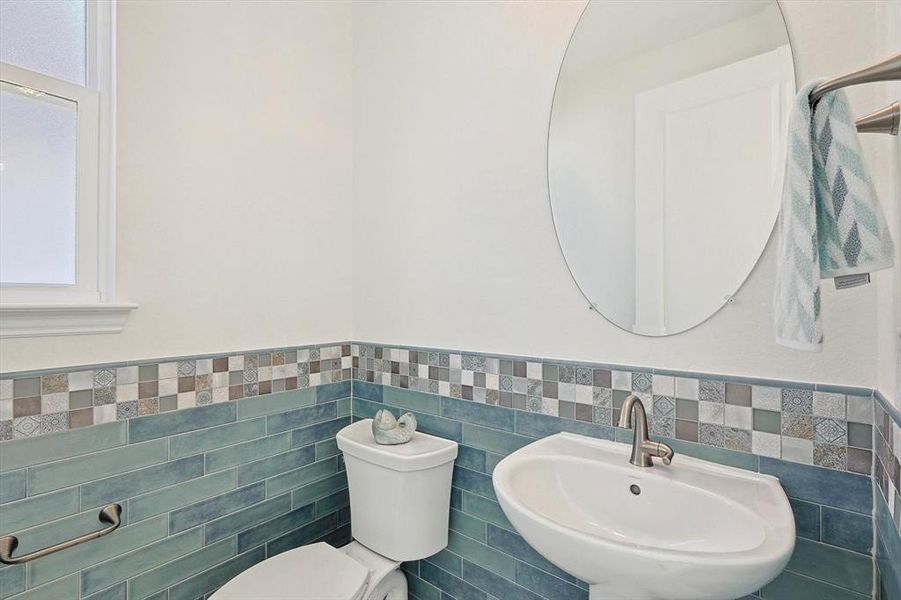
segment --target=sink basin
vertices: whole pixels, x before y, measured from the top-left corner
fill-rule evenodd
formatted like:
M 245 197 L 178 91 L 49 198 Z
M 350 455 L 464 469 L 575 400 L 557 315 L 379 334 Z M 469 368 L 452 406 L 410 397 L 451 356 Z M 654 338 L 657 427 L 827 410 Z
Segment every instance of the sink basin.
M 535 550 L 561 569 L 590 584 L 590 599 L 733 600 L 757 590 L 781 573 L 794 549 L 795 527 L 790 505 L 776 478 L 678 455 L 670 466 L 636 467 L 628 463 L 630 446 L 562 432 L 530 444 L 502 459 L 493 472 L 493 484 L 501 507 L 513 526 Z

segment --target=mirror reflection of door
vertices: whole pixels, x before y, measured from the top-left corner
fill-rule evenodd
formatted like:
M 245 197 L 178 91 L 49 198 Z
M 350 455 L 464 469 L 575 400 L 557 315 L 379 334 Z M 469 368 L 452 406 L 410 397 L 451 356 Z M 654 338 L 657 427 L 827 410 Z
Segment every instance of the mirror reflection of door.
M 765 245 L 772 223 L 772 211 L 778 209 L 784 163 L 783 143 L 794 85 L 791 69 L 790 49 L 786 46 L 635 95 L 635 321 L 632 331 L 653 335 L 684 331 L 716 311 L 727 297 L 739 288 L 758 256 L 730 251 L 734 247 Z
M 794 71 L 784 22 L 775 0 L 651 0 L 644 2 L 618 1 L 589 2 L 573 35 L 557 82 L 549 139 L 549 183 L 555 227 L 567 264 L 584 295 L 607 319 L 626 330 L 646 335 L 669 335 L 694 327 L 714 314 L 741 287 L 765 248 L 778 212 L 787 114 L 794 91 Z

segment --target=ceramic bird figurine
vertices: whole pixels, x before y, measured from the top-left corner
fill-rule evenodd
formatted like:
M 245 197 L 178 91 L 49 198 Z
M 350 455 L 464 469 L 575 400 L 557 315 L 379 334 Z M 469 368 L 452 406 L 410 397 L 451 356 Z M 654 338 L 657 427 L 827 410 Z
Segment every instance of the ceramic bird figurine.
M 403 414 L 400 418 L 396 419 L 390 411 L 385 409 L 379 409 L 373 418 L 372 427 L 373 436 L 378 444 L 389 445 L 393 445 L 407 443 L 412 439 L 417 427 L 417 421 L 415 416 L 409 412 Z

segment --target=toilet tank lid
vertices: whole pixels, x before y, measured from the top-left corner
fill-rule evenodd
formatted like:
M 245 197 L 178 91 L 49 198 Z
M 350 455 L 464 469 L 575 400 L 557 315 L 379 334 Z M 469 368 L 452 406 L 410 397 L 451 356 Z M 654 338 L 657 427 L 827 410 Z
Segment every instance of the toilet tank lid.
M 382 445 L 376 443 L 372 433 L 372 419 L 364 419 L 343 428 L 336 436 L 338 448 L 346 454 L 383 467 L 398 471 L 416 471 L 430 468 L 453 461 L 457 455 L 457 442 L 416 431 L 409 443 L 394 445 Z

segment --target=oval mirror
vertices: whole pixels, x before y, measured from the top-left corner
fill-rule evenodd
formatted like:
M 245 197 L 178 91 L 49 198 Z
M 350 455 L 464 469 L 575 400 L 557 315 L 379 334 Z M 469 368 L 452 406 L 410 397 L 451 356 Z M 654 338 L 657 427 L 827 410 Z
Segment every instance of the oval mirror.
M 702 323 L 727 303 L 747 278 L 766 245 L 778 213 L 788 115 L 795 89 L 793 62 L 785 23 L 776 0 L 695 0 L 593 1 L 589 1 L 573 33 L 559 74 L 551 114 L 548 148 L 549 191 L 557 237 L 571 273 L 590 304 L 615 325 L 638 334 L 657 336 L 676 334 Z

